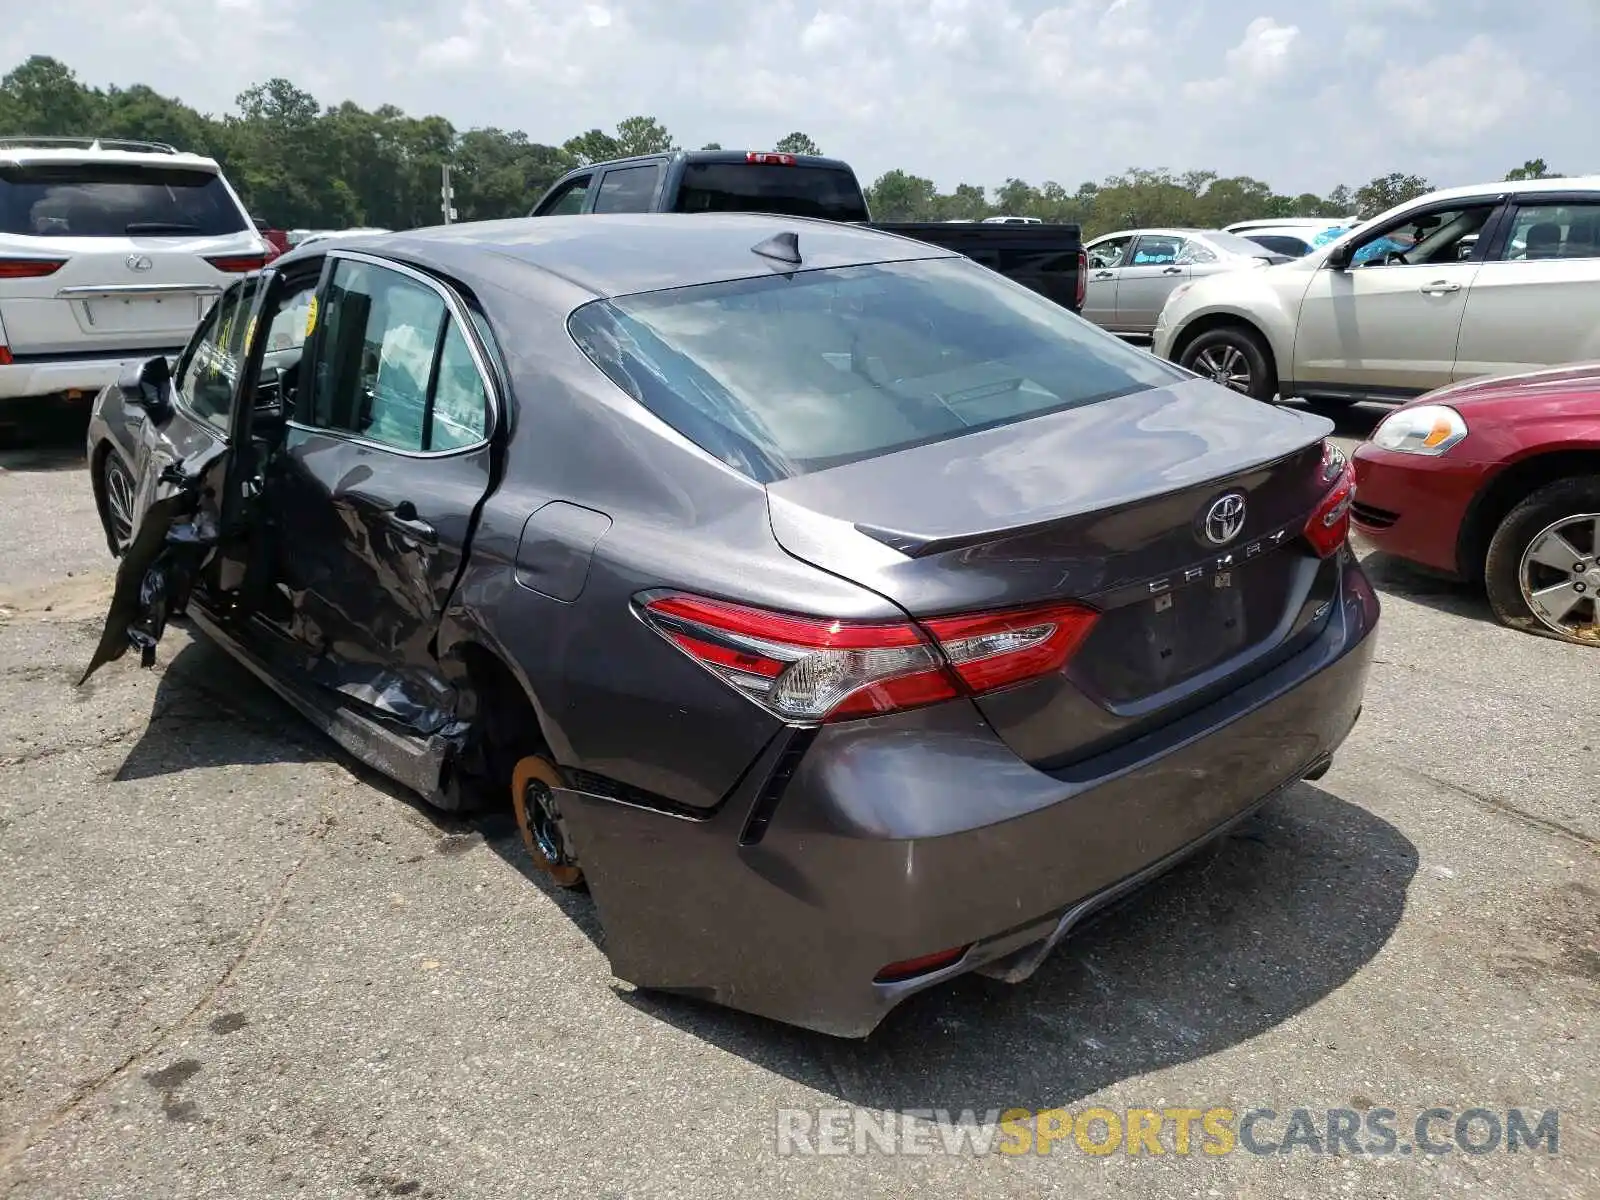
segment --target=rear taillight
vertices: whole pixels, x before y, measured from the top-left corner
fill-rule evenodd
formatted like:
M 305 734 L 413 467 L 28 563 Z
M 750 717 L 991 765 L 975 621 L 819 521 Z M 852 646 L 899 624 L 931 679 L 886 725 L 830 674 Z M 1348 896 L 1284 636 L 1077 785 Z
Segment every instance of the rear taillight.
M 921 622 L 854 622 L 776 613 L 719 600 L 674 594 L 648 600 L 640 611 L 649 624 L 705 668 L 767 710 L 790 722 L 816 723 L 902 710 L 1014 685 L 1058 670 L 1079 646 L 1097 618 L 1095 611 L 1069 604 L 934 618 Z
M 46 277 L 53 274 L 65 265 L 66 260 L 35 258 L 0 258 L 0 279 L 21 279 Z
M 791 154 L 774 152 L 746 152 L 746 162 L 750 164 L 796 166 L 796 156 Z
M 1303 533 L 1319 557 L 1328 558 L 1347 540 L 1350 528 L 1350 511 L 1354 495 L 1354 477 L 1352 467 L 1344 453 L 1331 442 L 1325 442 L 1321 467 L 1321 480 L 1331 486 L 1308 520 Z
M 0 366 L 5 366 L 12 365 L 13 361 L 13 357 L 8 345 L 0 344 Z
M 261 268 L 270 260 L 268 255 L 247 255 L 206 256 L 206 261 L 218 270 L 229 273 L 247 273 Z
M 1076 308 L 1081 310 L 1086 300 L 1088 266 L 1086 250 L 1080 248 L 1077 254 L 1077 275 L 1076 279 L 1075 304 Z

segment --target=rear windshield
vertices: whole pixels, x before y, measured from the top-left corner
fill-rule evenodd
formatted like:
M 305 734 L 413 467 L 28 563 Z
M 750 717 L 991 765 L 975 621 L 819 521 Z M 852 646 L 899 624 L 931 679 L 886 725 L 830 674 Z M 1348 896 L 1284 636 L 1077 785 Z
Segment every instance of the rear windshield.
M 931 259 L 767 276 L 592 302 L 573 312 L 568 326 L 581 348 L 620 388 L 706 451 L 764 483 L 1173 383 L 1188 375 L 1092 326 L 1059 306 L 964 259 Z
M 862 190 L 852 172 L 840 168 L 733 162 L 692 163 L 686 166 L 678 194 L 677 210 L 683 212 L 766 212 L 840 221 L 867 221 L 869 216 Z
M 1248 257 L 1258 257 L 1262 255 L 1263 245 L 1249 237 L 1220 231 L 1212 231 L 1205 234 L 1206 239 L 1219 249 L 1230 254 Z
M 82 164 L 0 166 L 0 234 L 67 237 L 205 236 L 235 233 L 249 228 L 247 219 L 218 176 L 210 172 L 138 166 Z

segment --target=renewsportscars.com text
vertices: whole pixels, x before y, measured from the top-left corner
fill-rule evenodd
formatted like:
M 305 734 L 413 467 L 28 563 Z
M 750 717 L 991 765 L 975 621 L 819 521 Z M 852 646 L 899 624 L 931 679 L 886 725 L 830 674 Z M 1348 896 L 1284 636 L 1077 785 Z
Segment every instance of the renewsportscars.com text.
M 777 1110 L 775 1147 L 779 1155 L 1045 1155 L 1056 1153 L 1141 1156 L 1310 1155 L 1391 1156 L 1512 1153 L 1559 1154 L 1559 1110 L 1512 1108 L 1503 1110 L 1431 1108 L 1405 1116 L 1393 1108 L 1253 1108 L 1240 1111 L 1224 1106 L 1113 1109 L 1095 1106 L 1078 1109 L 958 1111 L 939 1109 L 880 1110 L 850 1107 Z

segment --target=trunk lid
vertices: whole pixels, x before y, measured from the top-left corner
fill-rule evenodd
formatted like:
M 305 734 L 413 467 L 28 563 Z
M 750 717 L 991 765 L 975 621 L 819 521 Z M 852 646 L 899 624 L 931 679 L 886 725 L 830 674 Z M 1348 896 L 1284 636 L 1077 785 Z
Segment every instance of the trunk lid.
M 1321 475 L 1322 441 L 1333 428 L 1324 418 L 1281 410 L 1195 379 L 767 485 L 774 533 L 789 553 L 872 588 L 918 617 L 1065 600 L 1079 600 L 1102 612 L 1096 627 L 1062 672 L 976 701 L 984 716 L 1022 758 L 1055 768 L 1106 749 L 1174 718 L 1281 657 L 1324 614 L 1334 572 L 1300 537 L 1306 520 L 1330 487 Z M 1242 525 L 1219 544 L 1205 530 L 1214 505 L 1232 495 L 1243 500 Z

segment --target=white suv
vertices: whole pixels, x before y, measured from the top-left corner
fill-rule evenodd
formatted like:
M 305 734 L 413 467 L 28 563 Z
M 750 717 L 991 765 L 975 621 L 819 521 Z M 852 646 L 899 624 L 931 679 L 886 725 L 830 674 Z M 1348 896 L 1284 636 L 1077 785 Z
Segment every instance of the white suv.
M 177 354 L 214 298 L 239 274 L 262 267 L 270 251 L 214 160 L 153 143 L 32 137 L 0 139 L 0 424 L 6 423 L 5 402 L 23 397 L 59 394 L 90 396 L 117 378 L 123 369 L 161 353 Z
M 1267 269 L 1201 278 L 1172 292 L 1153 334 L 1154 351 L 1222 384 L 1265 400 L 1277 395 L 1339 400 L 1401 400 L 1456 381 L 1600 358 L 1600 176 L 1495 183 L 1440 191 L 1402 204 L 1300 259 Z

